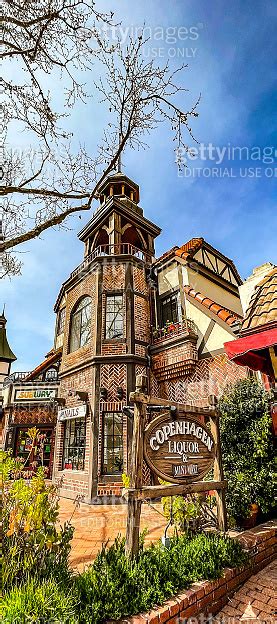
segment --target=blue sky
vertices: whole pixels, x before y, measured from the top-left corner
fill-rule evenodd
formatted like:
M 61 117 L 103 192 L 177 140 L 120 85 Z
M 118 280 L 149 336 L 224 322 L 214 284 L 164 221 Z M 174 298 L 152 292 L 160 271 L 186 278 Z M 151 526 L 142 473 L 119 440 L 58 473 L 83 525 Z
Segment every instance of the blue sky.
M 190 92 L 184 95 L 184 108 L 188 108 L 201 92 L 202 96 L 199 108 L 199 118 L 194 122 L 193 129 L 198 141 L 206 147 L 209 143 L 219 149 L 230 146 L 246 148 L 241 160 L 237 157 L 230 161 L 226 155 L 221 164 L 199 158 L 188 163 L 187 177 L 178 176 L 169 130 L 166 125 L 153 132 L 148 141 L 149 150 L 139 152 L 126 152 L 123 159 L 125 172 L 139 184 L 141 189 L 141 205 L 146 216 L 163 228 L 156 245 L 157 256 L 175 244 L 182 244 L 194 236 L 203 236 L 208 242 L 233 259 L 242 277 L 247 277 L 255 266 L 267 261 L 277 263 L 276 237 L 277 223 L 276 198 L 276 157 L 272 163 L 264 155 L 269 155 L 276 136 L 276 21 L 277 5 L 274 0 L 232 0 L 191 0 L 141 0 L 133 4 L 128 0 L 103 0 L 97 5 L 107 10 L 113 9 L 124 27 L 150 26 L 152 36 L 148 44 L 152 54 L 158 54 L 164 62 L 169 57 L 173 68 L 185 60 L 189 66 L 184 75 L 183 82 Z M 53 307 L 61 284 L 82 259 L 84 247 L 76 235 L 89 217 L 83 214 L 81 219 L 74 217 L 67 222 L 66 229 L 48 231 L 39 239 L 20 247 L 20 256 L 24 263 L 21 276 L 1 283 L 0 303 L 5 302 L 10 344 L 18 359 L 13 370 L 29 370 L 39 363 L 52 346 L 55 321 Z M 88 103 L 77 107 L 70 124 L 77 140 L 84 141 L 92 153 L 104 113 L 96 100 Z M 184 40 L 184 27 L 193 29 L 193 37 Z

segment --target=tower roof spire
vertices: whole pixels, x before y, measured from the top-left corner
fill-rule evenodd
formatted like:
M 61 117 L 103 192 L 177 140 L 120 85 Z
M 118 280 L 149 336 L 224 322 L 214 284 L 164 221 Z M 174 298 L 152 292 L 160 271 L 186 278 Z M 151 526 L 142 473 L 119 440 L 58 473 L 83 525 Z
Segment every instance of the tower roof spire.
M 5 306 L 4 305 L 2 315 L 0 315 L 0 361 L 12 362 L 16 360 L 17 359 L 13 352 L 12 351 L 9 345 L 6 332 L 6 319 L 4 315 Z

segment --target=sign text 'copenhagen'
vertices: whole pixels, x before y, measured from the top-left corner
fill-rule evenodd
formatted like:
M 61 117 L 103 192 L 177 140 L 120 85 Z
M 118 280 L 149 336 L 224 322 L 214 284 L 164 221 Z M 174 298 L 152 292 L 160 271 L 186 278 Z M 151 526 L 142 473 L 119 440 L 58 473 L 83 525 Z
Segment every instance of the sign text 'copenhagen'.
M 213 438 L 207 427 L 197 419 L 192 416 L 180 415 L 176 420 L 172 420 L 172 416 L 168 412 L 158 417 L 149 424 L 145 431 L 144 442 L 144 456 L 147 463 L 152 470 L 161 478 L 169 482 L 178 483 L 201 480 L 209 471 L 213 464 L 215 447 Z

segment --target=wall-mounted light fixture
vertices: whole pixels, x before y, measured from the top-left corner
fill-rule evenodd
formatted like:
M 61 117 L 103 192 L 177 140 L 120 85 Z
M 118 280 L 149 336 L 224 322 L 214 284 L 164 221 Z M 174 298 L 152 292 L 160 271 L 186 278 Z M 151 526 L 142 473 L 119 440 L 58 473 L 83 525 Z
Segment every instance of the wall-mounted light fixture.
M 117 398 L 120 400 L 122 400 L 124 395 L 124 392 L 122 387 L 117 387 Z
M 102 387 L 100 387 L 100 399 L 104 401 L 106 401 L 107 400 L 108 392 L 106 388 Z

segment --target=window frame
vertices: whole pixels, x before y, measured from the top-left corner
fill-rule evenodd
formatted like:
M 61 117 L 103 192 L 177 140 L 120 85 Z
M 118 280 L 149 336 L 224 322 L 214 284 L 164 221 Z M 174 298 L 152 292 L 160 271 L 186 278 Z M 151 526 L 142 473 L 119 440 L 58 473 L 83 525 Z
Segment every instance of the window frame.
M 123 411 L 112 411 L 114 410 L 105 411 L 103 410 L 101 415 L 102 421 L 102 442 L 101 465 L 101 474 L 106 477 L 113 476 L 121 476 L 123 472 L 124 468 L 124 434 L 123 430 L 124 426 L 123 417 Z M 114 465 L 115 451 L 115 438 L 121 437 L 121 443 L 119 448 L 119 452 L 121 453 L 122 468 L 120 469 L 108 470 L 108 461 L 106 461 L 107 471 L 104 470 L 105 449 L 110 450 L 108 446 L 105 442 L 106 438 L 113 438 L 112 451 L 113 463 Z M 108 416 L 112 416 L 112 434 L 105 435 L 105 418 Z M 115 415 L 121 416 L 121 436 L 115 434 L 115 423 L 114 419 Z
M 56 335 L 57 337 L 64 333 L 66 316 L 66 307 L 64 306 L 59 310 L 57 318 L 57 326 Z M 62 321 L 61 319 L 62 317 Z
M 86 445 L 87 423 L 86 416 L 79 418 L 75 418 L 67 419 L 64 423 L 63 451 L 62 458 L 62 470 L 84 471 L 85 463 Z M 76 424 L 80 425 L 80 429 L 83 425 L 84 431 L 84 443 L 81 447 L 76 437 Z M 70 463 L 68 460 L 70 455 L 69 454 L 70 449 L 74 449 L 78 451 L 77 456 L 77 466 L 74 466 L 74 461 L 72 462 L 72 466 L 71 468 L 65 465 Z M 71 444 L 70 442 L 72 434 L 72 429 L 74 425 L 73 437 L 74 435 L 74 444 Z M 82 467 L 78 467 L 80 460 L 79 451 L 82 450 L 81 457 Z M 79 438 L 82 436 L 79 432 Z M 69 431 L 68 436 L 67 433 L 68 429 Z M 67 462 L 66 459 L 66 453 L 67 455 Z M 69 442 L 67 445 L 67 441 Z
M 105 307 L 104 330 L 104 337 L 105 341 L 117 341 L 115 340 L 121 341 L 125 340 L 125 302 L 124 295 L 123 291 L 111 291 L 105 293 Z M 118 298 L 116 297 L 120 297 L 122 302 L 121 311 L 122 328 L 122 332 L 120 336 L 112 336 L 108 335 L 108 330 L 111 330 L 113 324 L 116 320 L 117 315 L 116 314 L 116 310 L 113 311 L 108 309 L 109 300 L 113 298 Z M 115 314 L 114 320 L 110 324 L 108 329 L 108 315 L 108 314 Z
M 88 295 L 84 295 L 77 303 L 71 312 L 70 325 L 69 337 L 68 344 L 68 353 L 73 353 L 82 348 L 88 345 L 91 339 L 91 329 L 92 307 L 92 298 Z M 84 311 L 90 307 L 89 330 L 89 335 L 87 340 L 82 344 L 82 334 L 84 331 L 84 324 L 83 319 Z M 90 302 L 85 305 L 81 305 L 82 301 L 86 300 L 87 298 Z M 78 334 L 78 340 L 76 340 L 77 332 Z
M 171 323 L 176 323 L 180 322 L 181 318 L 181 313 L 180 294 L 178 290 L 177 290 L 169 294 L 167 294 L 162 298 L 160 299 L 160 303 L 159 307 L 160 311 L 160 323 L 161 327 L 165 327 L 168 320 Z M 170 318 L 165 318 L 164 309 L 166 302 L 170 307 L 171 311 Z M 175 310 L 176 314 L 176 319 L 173 318 L 172 309 L 173 311 L 173 300 L 175 299 L 176 306 Z

